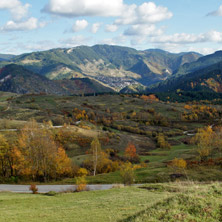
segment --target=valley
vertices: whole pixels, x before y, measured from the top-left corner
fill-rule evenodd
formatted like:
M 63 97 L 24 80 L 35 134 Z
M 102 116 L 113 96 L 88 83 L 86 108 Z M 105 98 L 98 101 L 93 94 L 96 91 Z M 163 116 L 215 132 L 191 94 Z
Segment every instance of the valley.
M 71 217 L 78 221 L 85 221 L 89 216 L 97 221 L 101 217 L 101 221 L 147 221 L 151 218 L 155 221 L 166 221 L 184 218 L 202 218 L 209 217 L 217 221 L 222 216 L 219 212 L 222 176 L 221 172 L 222 160 L 221 142 L 222 138 L 222 100 L 221 79 L 222 69 L 219 52 L 206 56 L 191 52 L 174 54 L 159 50 L 138 51 L 130 48 L 102 45 L 91 47 L 78 47 L 71 49 L 59 49 L 16 56 L 3 57 L 1 64 L 0 79 L 0 180 L 4 189 L 8 187 L 22 185 L 24 190 L 39 195 L 25 194 L 1 193 L 0 199 L 6 206 L 5 217 L 9 222 L 13 216 L 8 206 L 13 206 L 14 212 L 21 211 L 14 218 L 18 221 L 22 218 L 33 221 L 24 211 L 26 203 L 33 214 L 39 215 L 42 201 L 44 201 L 44 207 L 61 208 L 52 198 L 66 204 L 62 206 L 62 213 L 59 209 L 52 215 L 44 214 L 45 221 L 49 221 L 54 217 L 69 221 Z M 80 203 L 87 209 L 82 217 L 78 216 Z M 75 210 L 69 208 L 73 197 L 76 202 Z M 202 206 L 210 206 L 209 214 L 203 210 Z M 47 187 L 47 192 L 42 193 L 40 184 Z M 109 190 L 97 190 L 106 184 Z M 89 187 L 94 187 L 96 191 L 86 192 Z M 65 188 L 63 190 L 54 190 L 53 186 Z M 112 206 L 104 204 L 100 201 L 111 202 Z M 191 212 L 190 208 L 196 208 L 198 213 Z M 213 210 L 212 206 L 216 200 L 218 204 Z M 64 216 L 63 211 L 71 213 Z M 124 208 L 118 208 L 124 202 Z M 162 215 L 163 209 L 167 212 Z M 138 186 L 128 186 L 133 184 Z M 76 190 L 71 189 L 75 186 Z
M 0 116 L 0 122 L 2 127 L 1 132 L 11 143 L 15 143 L 21 129 L 33 118 L 41 125 L 44 122 L 51 122 L 54 127 L 49 129 L 56 138 L 60 136 L 56 141 L 63 147 L 75 166 L 75 174 L 80 167 L 84 167 L 84 161 L 90 158 L 89 152 L 92 139 L 98 137 L 103 151 L 112 150 L 114 156 L 108 156 L 108 159 L 115 161 L 126 161 L 125 157 L 125 150 L 129 143 L 134 144 L 140 160 L 135 162 L 139 166 L 135 171 L 135 183 L 160 182 L 166 182 L 172 179 L 172 175 L 176 172 L 169 165 L 171 161 L 177 158 L 186 160 L 191 165 L 187 166 L 186 173 L 191 180 L 203 181 L 220 180 L 220 166 L 217 157 L 220 152 L 216 147 L 212 149 L 209 159 L 214 159 L 215 163 L 209 168 L 208 163 L 199 163 L 198 147 L 190 141 L 200 127 L 201 128 L 213 125 L 215 129 L 220 126 L 222 114 L 222 109 L 220 105 L 191 102 L 184 103 L 159 101 L 156 96 L 150 97 L 135 95 L 109 95 L 109 94 L 94 96 L 71 96 L 21 95 L 6 93 L 2 93 L 0 105 L 1 109 Z M 103 170 L 94 177 L 89 174 L 87 178 L 87 183 L 92 184 L 98 183 L 103 184 L 121 183 L 121 177 L 117 168 L 106 172 L 106 166 Z M 75 183 L 75 178 L 65 178 L 61 180 L 52 180 L 52 184 L 71 184 Z M 157 141 L 161 138 L 166 142 L 162 145 Z M 182 180 L 187 179 L 186 175 L 182 173 Z M 6 177 L 4 180 L 9 182 L 11 179 Z M 197 165 L 191 166 L 195 160 Z M 18 129 L 18 131 L 12 131 L 9 129 Z

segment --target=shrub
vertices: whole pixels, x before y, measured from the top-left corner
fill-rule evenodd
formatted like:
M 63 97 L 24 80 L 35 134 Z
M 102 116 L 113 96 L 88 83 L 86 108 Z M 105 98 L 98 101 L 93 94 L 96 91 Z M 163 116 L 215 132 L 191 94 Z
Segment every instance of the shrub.
M 167 140 L 166 139 L 164 135 L 165 134 L 160 133 L 157 137 L 156 140 L 157 138 L 157 146 L 160 148 L 166 149 L 170 149 L 171 147 Z
M 122 166 L 120 170 L 120 174 L 122 178 L 123 182 L 125 185 L 129 185 L 133 184 L 133 183 L 135 180 L 134 169 L 133 165 L 129 162 L 126 163 Z
M 77 186 L 76 191 L 79 192 L 86 191 L 86 181 L 85 177 L 77 177 L 76 180 L 76 184 Z
M 18 183 L 18 177 L 16 176 L 11 176 L 11 182 L 16 183 Z
M 38 193 L 38 189 L 36 185 L 35 184 L 31 184 L 29 188 L 30 192 L 31 190 L 33 194 L 37 194 Z
M 187 164 L 186 160 L 182 159 L 180 159 L 174 158 L 168 166 L 169 167 L 172 169 L 175 174 L 179 174 L 183 175 L 180 173 L 185 173 L 186 175 L 185 169 L 187 168 Z

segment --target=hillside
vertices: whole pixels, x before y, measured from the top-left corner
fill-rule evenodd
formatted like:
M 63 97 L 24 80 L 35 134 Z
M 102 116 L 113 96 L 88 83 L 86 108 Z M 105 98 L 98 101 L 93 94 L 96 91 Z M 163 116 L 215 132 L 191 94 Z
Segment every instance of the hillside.
M 58 95 L 66 95 L 87 93 L 108 92 L 114 92 L 112 89 L 101 84 L 94 80 L 86 79 L 88 78 L 80 79 L 62 80 L 60 81 L 50 80 L 47 78 L 38 74 L 36 74 L 28 70 L 21 66 L 12 64 L 13 65 L 8 65 L 4 67 L 0 70 L 0 91 L 11 92 L 21 94 L 28 94 L 32 93 L 37 94 L 42 93 Z
M 146 91 L 147 87 L 146 87 L 141 84 L 134 84 L 124 87 L 121 91 L 120 89 L 120 93 L 142 93 Z
M 147 86 L 165 79 L 178 69 L 178 68 L 185 63 L 195 61 L 202 56 L 197 53 L 192 52 L 176 54 L 171 53 L 160 50 L 151 50 L 139 51 L 135 49 L 126 47 L 103 45 L 96 45 L 91 47 L 85 46 L 80 46 L 68 49 L 54 49 L 46 51 L 29 53 L 17 56 L 10 61 L 12 62 L 21 65 L 34 72 L 45 76 L 50 79 L 63 79 L 90 77 L 98 80 L 110 86 L 119 90 L 131 84 L 140 83 Z
M 182 75 L 190 73 L 198 70 L 203 69 L 207 67 L 215 64 L 221 61 L 222 61 L 222 51 L 218 51 L 214 53 L 206 56 L 204 56 L 200 58 L 195 61 L 188 63 L 185 64 L 180 67 L 179 68 L 174 74 L 175 75 Z
M 157 92 L 165 92 L 186 91 L 206 91 L 211 92 L 222 93 L 222 62 L 220 62 L 210 66 L 190 73 L 186 75 L 182 75 L 174 78 L 170 78 L 167 80 L 160 83 L 149 88 L 148 91 Z
M 15 57 L 15 55 L 7 54 L 0 54 L 0 61 L 8 61 Z

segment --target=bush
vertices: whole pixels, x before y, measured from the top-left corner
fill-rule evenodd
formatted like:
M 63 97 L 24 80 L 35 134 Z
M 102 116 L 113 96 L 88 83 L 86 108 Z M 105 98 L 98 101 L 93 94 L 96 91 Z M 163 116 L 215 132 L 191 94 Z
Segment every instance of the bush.
M 76 184 L 77 186 L 76 191 L 79 192 L 86 191 L 87 190 L 86 185 L 86 181 L 85 177 L 77 177 L 76 180 Z
M 11 176 L 11 182 L 16 183 L 18 183 L 18 177 L 16 176 Z
M 120 170 L 120 174 L 122 178 L 124 184 L 126 185 L 130 185 L 134 183 L 135 179 L 134 170 L 133 165 L 129 162 L 126 163 L 122 166 Z
M 31 190 L 33 194 L 37 194 L 38 193 L 38 189 L 36 185 L 35 184 L 31 184 L 29 188 L 30 192 Z

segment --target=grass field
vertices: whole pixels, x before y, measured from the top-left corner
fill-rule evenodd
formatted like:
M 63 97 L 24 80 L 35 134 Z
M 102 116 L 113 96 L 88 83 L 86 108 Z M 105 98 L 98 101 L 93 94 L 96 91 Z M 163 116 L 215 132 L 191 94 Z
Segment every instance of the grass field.
M 0 221 L 10 222 L 13 221 L 27 221 L 31 222 L 38 221 L 68 221 L 83 222 L 88 221 L 92 222 L 105 221 L 117 221 L 123 219 L 140 211 L 146 209 L 147 205 L 150 205 L 168 196 L 168 194 L 164 195 L 157 193 L 150 193 L 145 190 L 131 187 L 127 187 L 129 188 L 114 189 L 107 191 L 90 191 L 90 192 L 59 194 L 55 196 L 51 196 L 23 194 L 1 193 L 0 198 L 1 207 L 0 212 Z
M 222 218 L 222 201 L 221 197 L 222 191 L 222 185 L 218 183 L 210 184 L 178 183 L 171 183 L 167 184 L 153 184 L 145 185 L 143 189 L 135 187 L 117 188 L 104 191 L 95 191 L 76 193 L 63 193 L 52 196 L 48 196 L 41 194 L 34 195 L 28 194 L 0 193 L 0 222 L 21 222 L 25 221 L 34 222 L 54 222 L 58 221 L 69 222 L 83 222 L 87 221 L 94 222 L 113 222 L 117 221 L 122 222 L 135 221 L 158 222 L 156 221 L 167 222 L 175 222 L 179 221 L 188 222 L 197 222 L 201 221 L 206 222 L 219 222 Z

